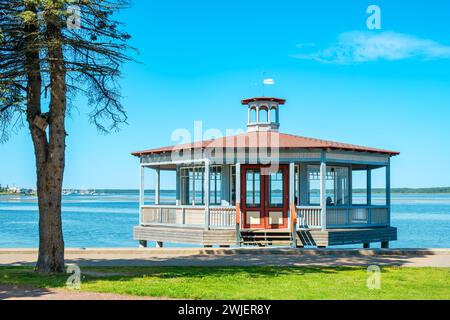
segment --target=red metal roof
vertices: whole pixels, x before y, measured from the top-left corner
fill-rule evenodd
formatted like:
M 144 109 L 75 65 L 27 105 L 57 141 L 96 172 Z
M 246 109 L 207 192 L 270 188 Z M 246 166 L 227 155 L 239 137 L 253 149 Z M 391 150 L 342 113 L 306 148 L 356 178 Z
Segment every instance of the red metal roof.
M 256 97 L 252 98 L 244 99 L 240 102 L 244 105 L 247 105 L 252 102 L 263 101 L 271 101 L 276 102 L 280 105 L 281 105 L 285 104 L 286 100 L 284 99 L 277 98 L 273 97 Z
M 134 152 L 131 155 L 138 156 L 184 150 L 215 148 L 272 148 L 277 147 L 281 149 L 311 149 L 309 148 L 340 150 L 367 152 L 386 154 L 393 156 L 398 155 L 399 152 L 349 144 L 331 141 L 298 136 L 274 132 L 250 132 L 241 135 L 231 136 L 209 140 L 200 141 L 191 143 Z

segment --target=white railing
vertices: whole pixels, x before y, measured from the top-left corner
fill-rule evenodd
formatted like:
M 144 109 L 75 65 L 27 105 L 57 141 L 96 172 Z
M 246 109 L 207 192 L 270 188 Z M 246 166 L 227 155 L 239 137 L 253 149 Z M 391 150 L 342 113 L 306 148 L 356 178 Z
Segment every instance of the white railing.
M 209 214 L 209 226 L 213 228 L 234 228 L 236 224 L 236 208 L 232 206 L 228 207 L 210 207 Z
M 326 228 L 336 228 L 378 226 L 389 226 L 389 209 L 385 206 L 352 206 L 350 207 L 327 207 L 326 212 Z M 322 226 L 321 207 L 302 207 L 297 207 L 298 226 L 302 228 L 321 228 Z
M 374 206 L 353 206 L 351 207 L 328 207 L 326 212 L 327 222 L 327 228 L 352 227 L 379 226 L 386 226 L 390 223 L 388 218 L 389 212 L 388 207 Z
M 297 207 L 298 226 L 302 228 L 321 228 L 322 224 L 321 217 L 321 208 L 316 206 L 304 207 L 306 206 Z
M 201 227 L 222 228 L 235 228 L 235 217 L 236 211 L 235 207 L 226 207 L 218 206 L 210 207 L 209 212 L 209 219 L 207 219 L 205 206 L 187 206 L 165 205 L 146 205 L 141 207 L 141 225 L 158 225 L 181 226 Z M 207 225 L 207 220 L 210 223 Z

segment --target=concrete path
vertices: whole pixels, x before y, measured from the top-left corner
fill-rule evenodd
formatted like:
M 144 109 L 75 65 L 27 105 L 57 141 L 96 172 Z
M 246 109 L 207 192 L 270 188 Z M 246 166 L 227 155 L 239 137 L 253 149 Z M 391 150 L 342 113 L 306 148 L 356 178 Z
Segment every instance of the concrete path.
M 57 289 L 37 288 L 20 286 L 4 285 L 0 285 L 0 300 L 165 300 L 165 298 L 159 298 L 145 297 L 122 295 L 103 293 L 87 292 L 64 289 Z
M 75 263 L 81 266 L 366 266 L 375 264 L 381 266 L 426 267 L 450 267 L 450 249 L 301 249 L 277 248 L 195 249 L 188 248 L 184 249 L 155 249 L 144 248 L 140 249 L 66 249 L 66 263 Z M 0 266 L 11 266 L 34 265 L 37 257 L 37 249 L 0 249 Z

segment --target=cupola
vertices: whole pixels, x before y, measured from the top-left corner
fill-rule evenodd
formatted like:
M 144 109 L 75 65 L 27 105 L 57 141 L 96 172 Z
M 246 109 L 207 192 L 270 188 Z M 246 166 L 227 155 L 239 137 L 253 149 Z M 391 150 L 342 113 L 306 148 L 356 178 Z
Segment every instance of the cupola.
M 263 131 L 271 131 L 278 132 L 280 124 L 279 119 L 279 106 L 284 104 L 286 100 L 277 98 L 265 97 L 257 97 L 242 100 L 242 104 L 247 106 L 248 110 L 248 132 Z

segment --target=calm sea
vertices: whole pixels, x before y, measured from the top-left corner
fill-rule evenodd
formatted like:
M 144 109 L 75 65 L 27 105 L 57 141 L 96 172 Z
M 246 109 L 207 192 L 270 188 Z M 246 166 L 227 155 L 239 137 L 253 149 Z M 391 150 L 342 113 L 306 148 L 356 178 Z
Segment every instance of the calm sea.
M 63 222 L 65 243 L 67 247 L 137 247 L 137 242 L 133 240 L 133 228 L 138 222 L 138 195 L 134 192 L 115 191 L 89 195 L 72 195 L 64 196 L 63 205 Z M 392 194 L 392 225 L 397 227 L 399 240 L 391 243 L 391 247 L 412 248 L 422 247 L 433 248 L 450 247 L 450 194 Z M 24 248 L 38 246 L 38 217 L 36 197 L 28 196 L 0 196 L 0 247 L 4 248 L 19 247 Z M 167 201 L 173 198 L 173 193 L 162 192 L 163 200 Z

